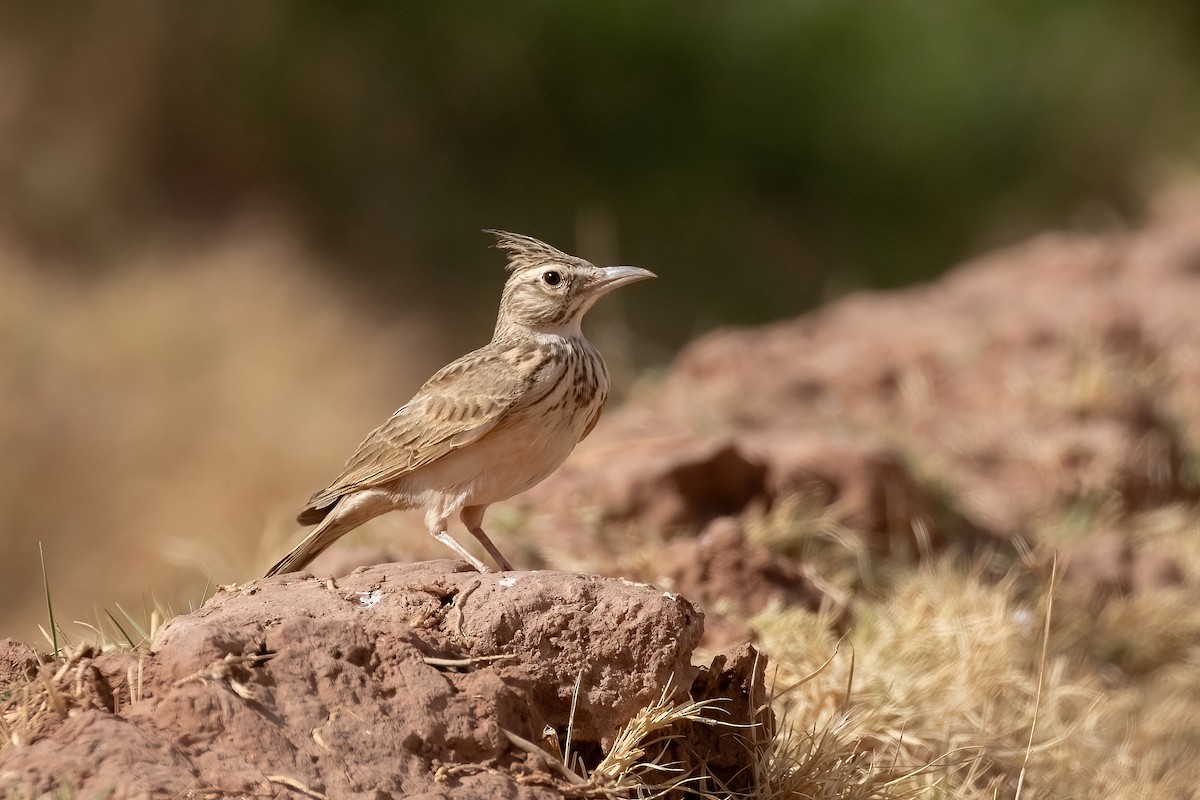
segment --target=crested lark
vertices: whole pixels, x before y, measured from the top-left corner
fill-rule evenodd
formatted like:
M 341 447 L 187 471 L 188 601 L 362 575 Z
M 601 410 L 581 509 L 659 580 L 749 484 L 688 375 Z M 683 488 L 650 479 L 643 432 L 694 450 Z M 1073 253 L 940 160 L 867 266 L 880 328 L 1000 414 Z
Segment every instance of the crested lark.
M 505 285 L 491 343 L 443 367 L 385 423 L 369 435 L 330 486 L 314 494 L 297 521 L 318 526 L 266 575 L 298 571 L 344 534 L 372 518 L 392 510 L 423 509 L 429 533 L 483 573 L 488 568 L 448 533 L 448 519 L 456 513 L 503 571 L 513 569 L 480 527 L 487 507 L 536 485 L 554 471 L 596 424 L 608 394 L 610 380 L 603 358 L 581 332 L 581 319 L 596 300 L 619 286 L 654 277 L 650 271 L 630 266 L 599 268 L 532 238 L 494 230 L 498 247 L 507 251 L 510 276 Z

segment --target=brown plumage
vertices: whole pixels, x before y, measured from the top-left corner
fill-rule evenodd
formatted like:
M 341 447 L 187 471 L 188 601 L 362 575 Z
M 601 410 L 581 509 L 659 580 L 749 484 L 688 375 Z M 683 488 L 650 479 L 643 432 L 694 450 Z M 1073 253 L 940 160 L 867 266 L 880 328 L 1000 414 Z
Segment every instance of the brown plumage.
M 482 572 L 488 568 L 447 532 L 449 518 L 456 513 L 502 569 L 512 569 L 480 526 L 487 506 L 530 488 L 555 470 L 596 424 L 607 397 L 609 382 L 605 361 L 581 332 L 580 320 L 596 300 L 616 287 L 655 276 L 647 270 L 626 266 L 599 268 L 530 237 L 490 230 L 507 254 L 510 276 L 505 284 L 493 338 L 488 344 L 442 368 L 385 423 L 369 435 L 330 486 L 314 494 L 297 520 L 318 526 L 266 575 L 298 571 L 344 534 L 372 518 L 394 509 L 424 509 L 428 532 Z

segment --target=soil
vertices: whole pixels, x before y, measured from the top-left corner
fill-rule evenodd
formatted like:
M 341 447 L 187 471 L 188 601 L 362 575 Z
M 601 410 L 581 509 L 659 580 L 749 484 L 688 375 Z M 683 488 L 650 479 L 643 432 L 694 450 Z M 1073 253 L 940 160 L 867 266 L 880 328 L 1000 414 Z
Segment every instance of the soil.
M 848 296 L 817 312 L 763 328 L 715 331 L 688 346 L 660 382 L 609 415 L 560 471 L 516 502 L 525 513 L 523 567 L 572 549 L 648 583 L 550 569 L 480 576 L 451 561 L 354 567 L 353 550 L 334 548 L 307 573 L 223 588 L 198 611 L 171 620 L 144 653 L 98 653 L 85 648 L 39 668 L 32 649 L 10 641 L 0 643 L 0 684 L 59 686 L 62 703 L 0 751 L 0 782 L 34 795 L 66 786 L 83 798 L 115 787 L 115 796 L 558 797 L 579 793 L 553 761 L 570 733 L 572 751 L 594 766 L 636 712 L 661 699 L 721 699 L 735 724 L 772 724 L 737 713 L 762 704 L 765 660 L 746 644 L 754 635 L 742 619 L 774 604 L 817 608 L 827 599 L 802 562 L 754 540 L 747 531 L 796 497 L 855 537 L 873 558 L 912 561 L 952 551 L 1002 550 L 1021 538 L 1037 552 L 1036 530 L 1055 508 L 1105 509 L 1109 521 L 1174 502 L 1200 500 L 1194 460 L 1200 433 L 1200 202 L 1183 195 L 1166 202 L 1142 231 L 1105 235 L 1047 235 L 968 264 L 928 287 Z M 1121 537 L 1119 526 L 1065 551 L 1066 579 L 1094 587 L 1097 596 L 1152 590 L 1184 580 L 1172 560 Z M 681 724 L 671 757 L 708 768 L 733 789 L 749 780 L 747 750 L 733 728 Z M 638 540 L 658 544 L 637 569 L 629 554 Z M 698 647 L 720 654 L 697 667 Z M 360 552 L 361 561 L 382 561 L 384 553 Z
M 457 561 L 365 567 L 338 581 L 288 575 L 221 590 L 200 610 L 167 623 L 146 653 L 75 653 L 65 671 L 75 682 L 66 719 L 53 715 L 23 743 L 0 754 L 0 773 L 9 784 L 37 795 L 65 785 L 85 797 L 116 787 L 117 796 L 275 796 L 297 786 L 330 797 L 557 797 L 560 778 L 548 765 L 552 757 L 513 746 L 510 733 L 529 743 L 571 737 L 573 751 L 590 756 L 611 749 L 614 738 L 635 713 L 661 699 L 720 699 L 731 713 L 763 702 L 763 662 L 745 647 L 703 669 L 690 662 L 703 628 L 703 612 L 680 595 L 618 579 L 544 571 L 478 575 Z M 746 772 L 746 751 L 737 736 L 687 737 L 691 748 L 679 758 L 710 762 L 730 779 Z M 7 645 L 14 655 L 20 665 L 27 654 Z

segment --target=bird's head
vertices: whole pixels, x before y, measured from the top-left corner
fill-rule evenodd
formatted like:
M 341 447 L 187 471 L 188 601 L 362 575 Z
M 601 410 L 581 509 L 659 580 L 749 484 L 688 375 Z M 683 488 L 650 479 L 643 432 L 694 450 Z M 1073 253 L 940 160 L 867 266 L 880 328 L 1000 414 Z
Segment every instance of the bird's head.
M 510 276 L 505 285 L 496 326 L 496 335 L 523 330 L 579 335 L 581 318 L 600 297 L 621 286 L 638 281 L 656 277 L 651 271 L 630 266 L 597 267 L 583 259 L 569 255 L 534 238 L 497 230 L 487 230 L 497 238 L 497 247 L 507 251 Z

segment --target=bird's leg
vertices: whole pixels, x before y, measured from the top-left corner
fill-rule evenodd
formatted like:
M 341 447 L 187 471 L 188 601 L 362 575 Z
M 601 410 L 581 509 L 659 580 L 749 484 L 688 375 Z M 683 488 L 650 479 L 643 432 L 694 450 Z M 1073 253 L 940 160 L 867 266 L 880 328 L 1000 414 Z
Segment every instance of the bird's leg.
M 433 535 L 433 539 L 437 540 L 450 549 L 459 555 L 462 559 L 475 568 L 475 572 L 491 572 L 484 563 L 470 553 L 467 548 L 459 544 L 455 538 L 443 530 Z
M 448 533 L 448 520 L 444 508 L 429 508 L 424 519 L 430 535 L 448 547 L 463 559 L 467 561 L 477 572 L 484 573 L 490 572 L 486 565 L 472 554 L 462 545 Z
M 431 535 L 436 539 L 448 547 L 465 560 L 478 572 L 483 573 L 487 573 L 491 571 L 486 565 L 472 554 L 458 542 L 444 529 L 437 531 L 431 531 Z
M 513 571 L 513 567 L 490 540 L 480 525 L 469 529 L 470 531 L 485 548 L 502 571 Z
M 463 509 L 460 516 L 464 524 L 470 532 L 484 547 L 502 571 L 514 571 L 512 566 L 491 541 L 482 528 L 482 519 L 487 506 L 469 506 Z

